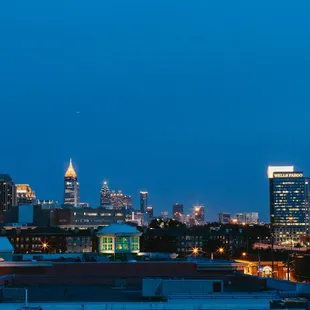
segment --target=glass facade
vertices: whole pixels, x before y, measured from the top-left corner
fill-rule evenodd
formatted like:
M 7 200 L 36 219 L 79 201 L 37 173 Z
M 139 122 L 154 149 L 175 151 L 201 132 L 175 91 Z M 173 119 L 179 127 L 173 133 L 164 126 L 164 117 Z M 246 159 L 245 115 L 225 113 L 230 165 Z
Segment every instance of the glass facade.
M 140 247 L 140 242 L 139 237 L 134 237 L 122 236 L 116 237 L 112 236 L 110 237 L 106 236 L 108 237 L 102 237 L 101 240 L 101 252 L 108 252 L 112 251 L 116 253 L 126 253 L 135 252 L 139 251 Z
M 134 251 L 138 250 L 140 249 L 139 238 L 140 237 L 132 237 L 131 240 L 131 250 Z
M 309 180 L 303 176 L 303 173 L 299 172 L 294 172 L 292 173 L 274 173 L 272 179 L 270 179 L 270 219 L 274 232 L 275 242 L 279 244 L 289 244 L 293 245 L 302 242 L 308 232 L 309 222 Z
M 113 239 L 115 238 L 109 237 L 103 237 L 102 240 L 102 250 L 105 251 L 112 251 L 114 250 L 113 245 L 114 241 Z

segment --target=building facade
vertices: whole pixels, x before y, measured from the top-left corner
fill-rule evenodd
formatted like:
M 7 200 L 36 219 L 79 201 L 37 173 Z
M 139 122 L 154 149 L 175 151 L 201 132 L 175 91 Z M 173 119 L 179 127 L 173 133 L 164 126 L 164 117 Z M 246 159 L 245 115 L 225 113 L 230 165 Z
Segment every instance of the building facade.
M 204 225 L 205 223 L 205 207 L 203 206 L 194 206 L 194 214 L 195 224 L 198 225 Z
M 148 192 L 144 191 L 141 191 L 140 194 L 140 212 L 144 213 L 144 211 L 145 213 L 148 205 Z
M 0 223 L 4 223 L 4 217 L 5 213 L 9 211 L 12 207 L 17 205 L 16 190 L 16 188 L 14 182 L 11 177 L 7 174 L 0 174 Z
M 64 204 L 67 205 L 71 205 L 75 207 L 79 205 L 80 201 L 80 186 L 78 180 L 77 175 L 72 164 L 72 160 L 70 158 L 70 163 L 68 168 L 65 174 L 64 181 Z
M 270 204 L 270 220 L 275 243 L 292 247 L 296 244 L 301 243 L 309 233 L 309 179 L 304 176 L 303 172 L 294 171 L 293 167 L 287 171 L 283 171 L 286 169 L 278 169 L 274 167 L 272 175 L 268 174 L 269 180 Z
M 92 208 L 76 208 L 68 206 L 64 208 L 55 210 L 55 225 L 62 227 L 91 227 L 96 228 L 99 226 L 109 225 L 115 223 L 125 223 L 126 219 L 131 216 L 131 212 L 125 208 L 120 208 L 116 209 L 111 207 L 102 207 L 94 209 Z
M 150 223 L 154 217 L 154 211 L 152 206 L 148 206 L 146 210 L 147 217 L 148 223 Z
M 16 184 L 17 201 L 17 205 L 31 205 L 36 204 L 36 196 L 35 191 L 32 190 L 29 184 Z
M 231 214 L 226 212 L 221 212 L 223 213 L 219 213 L 219 223 L 224 224 L 229 224 L 231 221 Z
M 97 235 L 99 240 L 98 245 L 98 252 L 103 255 L 109 255 L 112 257 L 117 258 L 122 257 L 126 255 L 139 253 L 140 249 L 140 236 L 143 234 L 134 227 L 129 225 L 123 224 L 114 224 L 109 226 L 105 227 L 98 231 Z
M 106 181 L 104 181 L 103 185 L 100 191 L 100 206 L 106 206 L 111 205 L 110 196 L 110 191 L 108 185 Z
M 184 209 L 184 208 L 183 204 L 175 203 L 172 208 L 172 215 L 173 219 L 180 221 L 183 221 Z

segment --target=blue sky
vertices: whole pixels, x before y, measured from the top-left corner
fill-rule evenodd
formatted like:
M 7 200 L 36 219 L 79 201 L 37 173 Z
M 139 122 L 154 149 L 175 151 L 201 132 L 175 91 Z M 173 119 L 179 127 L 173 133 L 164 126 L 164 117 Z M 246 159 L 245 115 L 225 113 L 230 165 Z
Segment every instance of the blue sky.
M 215 219 L 219 211 L 258 211 L 264 221 L 268 219 L 268 185 L 266 173 L 267 164 L 293 164 L 310 176 L 309 143 L 310 21 L 308 17 L 310 1 L 204 1 L 129 1 L 125 0 L 107 1 L 54 1 L 3 1 L 0 5 L 0 95 L 2 138 L 0 157 L 0 171 L 11 175 L 16 182 L 32 184 L 39 198 L 62 200 L 63 175 L 71 156 L 77 168 L 81 185 L 81 199 L 94 205 L 99 202 L 99 192 L 102 180 L 107 179 L 112 187 L 133 195 L 135 204 L 138 203 L 139 190 L 148 190 L 150 203 L 157 213 L 170 209 L 175 200 L 181 202 L 189 209 L 194 203 L 206 204 L 206 219 Z

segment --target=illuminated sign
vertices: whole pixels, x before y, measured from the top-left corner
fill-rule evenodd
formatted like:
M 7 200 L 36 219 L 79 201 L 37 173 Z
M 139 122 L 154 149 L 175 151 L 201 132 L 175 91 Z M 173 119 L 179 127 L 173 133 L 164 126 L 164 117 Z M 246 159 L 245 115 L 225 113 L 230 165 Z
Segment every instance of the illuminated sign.
M 274 173 L 274 178 L 296 178 L 303 177 L 303 173 Z

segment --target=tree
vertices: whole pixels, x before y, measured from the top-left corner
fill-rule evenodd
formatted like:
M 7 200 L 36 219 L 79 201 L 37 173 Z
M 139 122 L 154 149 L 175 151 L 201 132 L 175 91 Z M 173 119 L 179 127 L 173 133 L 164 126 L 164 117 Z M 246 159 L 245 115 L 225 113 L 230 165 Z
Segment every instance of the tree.
M 309 253 L 308 255 L 300 256 L 295 256 L 294 261 L 292 268 L 293 276 L 298 282 L 310 282 L 310 267 L 309 269 L 310 262 L 310 258 Z
M 187 226 L 185 224 L 173 219 L 162 219 L 158 218 L 152 220 L 149 226 L 149 228 L 155 229 L 160 228 L 183 228 Z

